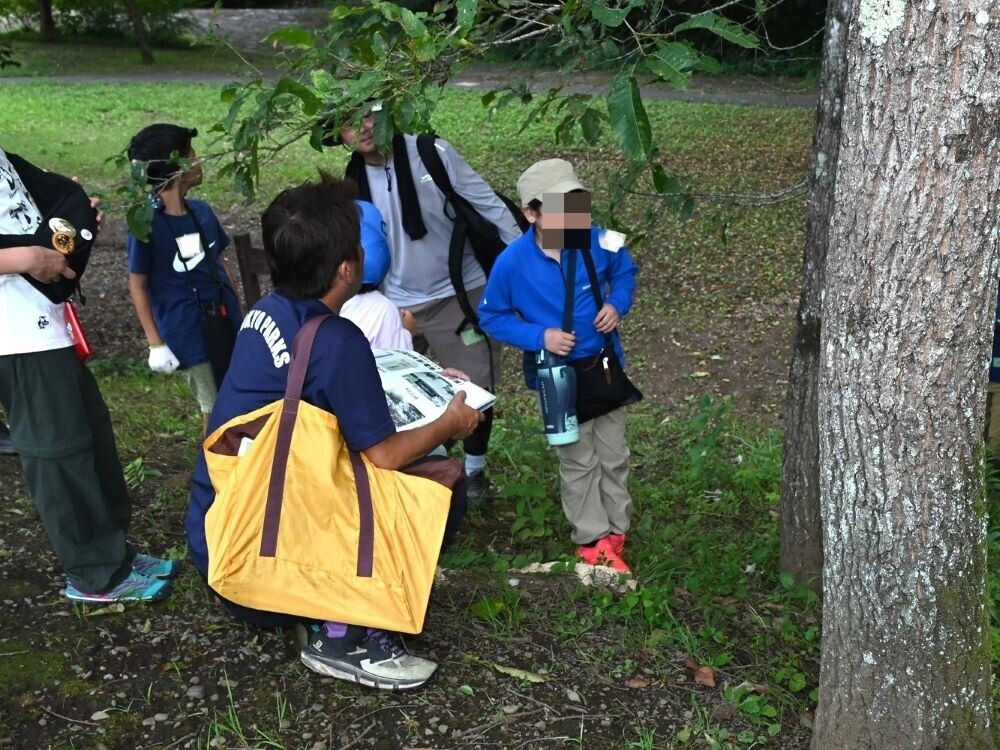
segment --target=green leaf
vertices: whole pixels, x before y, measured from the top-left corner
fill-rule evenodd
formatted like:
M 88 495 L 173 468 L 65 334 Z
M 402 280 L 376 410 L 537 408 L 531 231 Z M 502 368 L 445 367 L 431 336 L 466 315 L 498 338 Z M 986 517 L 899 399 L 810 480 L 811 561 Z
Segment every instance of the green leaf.
M 145 196 L 142 202 L 129 206 L 126 213 L 126 219 L 129 230 L 141 241 L 148 241 L 151 231 L 153 216 L 153 208 L 151 203 Z
M 316 47 L 316 38 L 312 33 L 304 29 L 297 27 L 287 27 L 289 28 L 280 29 L 269 34 L 265 37 L 263 41 L 272 45 L 277 42 L 283 43 L 286 46 L 303 49 L 311 49 Z
M 741 26 L 713 12 L 709 11 L 695 16 L 674 28 L 674 32 L 679 32 L 694 29 L 703 29 L 711 32 L 725 40 L 744 48 L 750 49 L 759 48 L 759 41 L 756 36 L 749 32 Z
M 554 134 L 555 139 L 559 144 L 570 145 L 573 143 L 575 132 L 574 127 L 577 122 L 577 118 L 572 114 L 568 114 L 563 119 L 556 127 Z
M 695 67 L 702 72 L 713 74 L 720 74 L 723 70 L 722 63 L 713 57 L 709 55 L 700 52 L 696 52 L 698 59 L 698 61 Z
M 799 692 L 805 688 L 806 684 L 806 677 L 802 672 L 797 672 L 792 675 L 788 682 L 788 687 L 789 691 L 794 693 Z
M 315 93 L 305 86 L 291 78 L 282 78 L 275 86 L 272 93 L 272 97 L 276 97 L 286 93 L 300 99 L 302 106 L 302 112 L 309 117 L 317 112 L 322 103 L 320 99 Z
M 495 662 L 491 665 L 498 671 L 521 680 L 525 680 L 532 683 L 542 683 L 546 682 L 551 678 L 536 673 L 507 666 Z
M 786 572 L 782 572 L 779 576 L 779 581 L 783 588 L 787 590 L 792 590 L 795 586 L 795 579 L 791 574 Z
M 677 178 L 672 176 L 668 175 L 661 165 L 657 164 L 652 167 L 652 175 L 654 188 L 658 193 L 665 194 L 681 193 L 681 186 Z
M 612 131 L 622 150 L 630 161 L 645 161 L 650 158 L 652 151 L 652 135 L 649 121 L 642 103 L 637 83 L 633 75 L 618 75 L 612 82 L 611 90 L 607 98 L 608 113 Z
M 581 116 L 579 121 L 582 133 L 585 140 L 589 145 L 596 145 L 600 138 L 601 134 L 601 125 L 603 118 L 603 114 L 599 111 L 588 107 Z
M 457 5 L 458 26 L 463 33 L 467 33 L 475 22 L 478 0 L 458 0 Z
M 698 53 L 688 44 L 677 42 L 672 42 L 661 45 L 654 54 L 648 56 L 644 59 L 645 65 L 650 71 L 662 79 L 671 83 L 678 88 L 685 89 L 689 87 L 690 69 L 698 65 Z
M 501 600 L 494 598 L 484 598 L 471 605 L 470 609 L 477 618 L 486 622 L 493 622 L 508 606 Z
M 406 34 L 412 38 L 425 37 L 428 32 L 426 27 L 422 20 L 414 13 L 408 9 L 400 7 L 399 22 Z
M 391 152 L 392 140 L 395 131 L 388 107 L 384 106 L 381 110 L 375 113 L 375 120 L 373 132 L 373 136 L 376 150 L 380 153 L 386 154 Z
M 316 151 L 321 152 L 324 147 L 322 141 L 326 137 L 327 129 L 321 124 L 314 124 L 310 131 L 309 144 Z
M 371 49 L 376 58 L 380 60 L 385 60 L 388 54 L 389 50 L 385 37 L 381 32 L 377 32 L 372 36 L 371 43 Z
M 604 26 L 611 28 L 615 28 L 621 25 L 625 20 L 631 8 L 627 7 L 622 9 L 609 7 L 603 0 L 590 0 L 589 7 L 592 16 L 596 21 Z
M 475 691 L 471 686 L 467 684 L 463 684 L 458 687 L 457 690 L 464 695 L 473 696 Z

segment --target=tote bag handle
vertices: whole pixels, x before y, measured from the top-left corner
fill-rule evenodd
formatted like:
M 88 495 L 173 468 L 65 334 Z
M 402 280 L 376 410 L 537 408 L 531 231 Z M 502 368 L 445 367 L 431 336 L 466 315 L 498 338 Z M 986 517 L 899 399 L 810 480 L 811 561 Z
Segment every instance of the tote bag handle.
M 322 314 L 309 319 L 297 333 L 292 346 L 292 358 L 286 384 L 286 388 L 278 430 L 266 501 L 260 552 L 261 557 L 272 557 L 276 555 L 277 541 L 282 508 L 286 474 L 292 438 L 311 352 L 317 331 L 324 321 L 334 316 L 330 314 Z M 371 577 L 373 565 L 374 521 L 371 493 L 367 470 L 359 453 L 349 451 L 358 496 L 360 527 L 357 573 L 359 577 Z

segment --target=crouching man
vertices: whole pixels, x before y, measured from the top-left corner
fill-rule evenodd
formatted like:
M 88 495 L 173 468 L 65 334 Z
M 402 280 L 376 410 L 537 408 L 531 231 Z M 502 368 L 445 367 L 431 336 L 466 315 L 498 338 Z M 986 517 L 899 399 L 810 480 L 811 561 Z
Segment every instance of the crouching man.
M 284 397 L 293 339 L 305 323 L 315 316 L 335 314 L 320 324 L 311 350 L 302 393 L 303 401 L 334 414 L 348 449 L 364 454 L 378 468 L 397 470 L 409 465 L 446 440 L 461 440 L 474 432 L 484 416 L 466 405 L 460 393 L 439 419 L 421 428 L 397 432 L 392 421 L 368 340 L 354 323 L 337 315 L 344 303 L 359 291 L 363 278 L 363 251 L 360 245 L 359 216 L 353 184 L 324 176 L 320 182 L 304 184 L 280 193 L 262 215 L 262 235 L 274 289 L 250 311 L 237 338 L 231 365 L 218 393 L 208 430 L 209 435 L 232 419 L 258 409 Z M 301 657 L 306 666 L 319 673 L 383 689 L 407 689 L 422 686 L 437 668 L 435 662 L 406 653 L 399 634 L 340 622 L 304 622 L 312 630 Z M 202 450 L 198 458 L 186 522 L 191 558 L 204 577 L 209 570 L 204 518 L 216 498 Z M 254 610 L 223 600 L 232 616 L 257 627 L 285 627 L 303 623 L 303 618 L 290 613 Z M 464 506 L 463 481 L 455 488 L 454 517 Z

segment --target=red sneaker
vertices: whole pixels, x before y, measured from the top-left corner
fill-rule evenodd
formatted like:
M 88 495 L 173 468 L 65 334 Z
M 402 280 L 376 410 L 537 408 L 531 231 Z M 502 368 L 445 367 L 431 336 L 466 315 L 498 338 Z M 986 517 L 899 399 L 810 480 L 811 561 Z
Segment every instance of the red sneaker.
M 609 539 L 615 552 L 620 556 L 623 554 L 626 541 L 626 536 L 625 532 L 620 534 L 609 534 L 607 538 Z
M 620 573 L 631 574 L 631 569 L 615 549 L 609 537 L 603 537 L 592 546 L 579 546 L 576 551 L 576 556 L 589 565 L 600 565 L 610 567 Z

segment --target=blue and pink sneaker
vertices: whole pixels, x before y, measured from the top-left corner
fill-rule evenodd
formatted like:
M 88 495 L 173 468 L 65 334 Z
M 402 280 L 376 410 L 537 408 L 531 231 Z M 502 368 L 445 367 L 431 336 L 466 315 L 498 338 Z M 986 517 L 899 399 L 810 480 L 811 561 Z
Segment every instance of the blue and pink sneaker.
M 143 554 L 136 554 L 133 560 L 132 568 L 135 572 L 151 578 L 166 579 L 175 577 L 180 572 L 181 564 L 181 560 L 159 558 Z
M 66 592 L 67 599 L 74 602 L 100 604 L 110 604 L 120 602 L 154 602 L 163 599 L 169 595 L 172 587 L 169 581 L 143 575 L 133 570 L 128 577 L 108 591 L 99 593 L 89 593 L 81 591 L 71 583 L 67 581 Z

